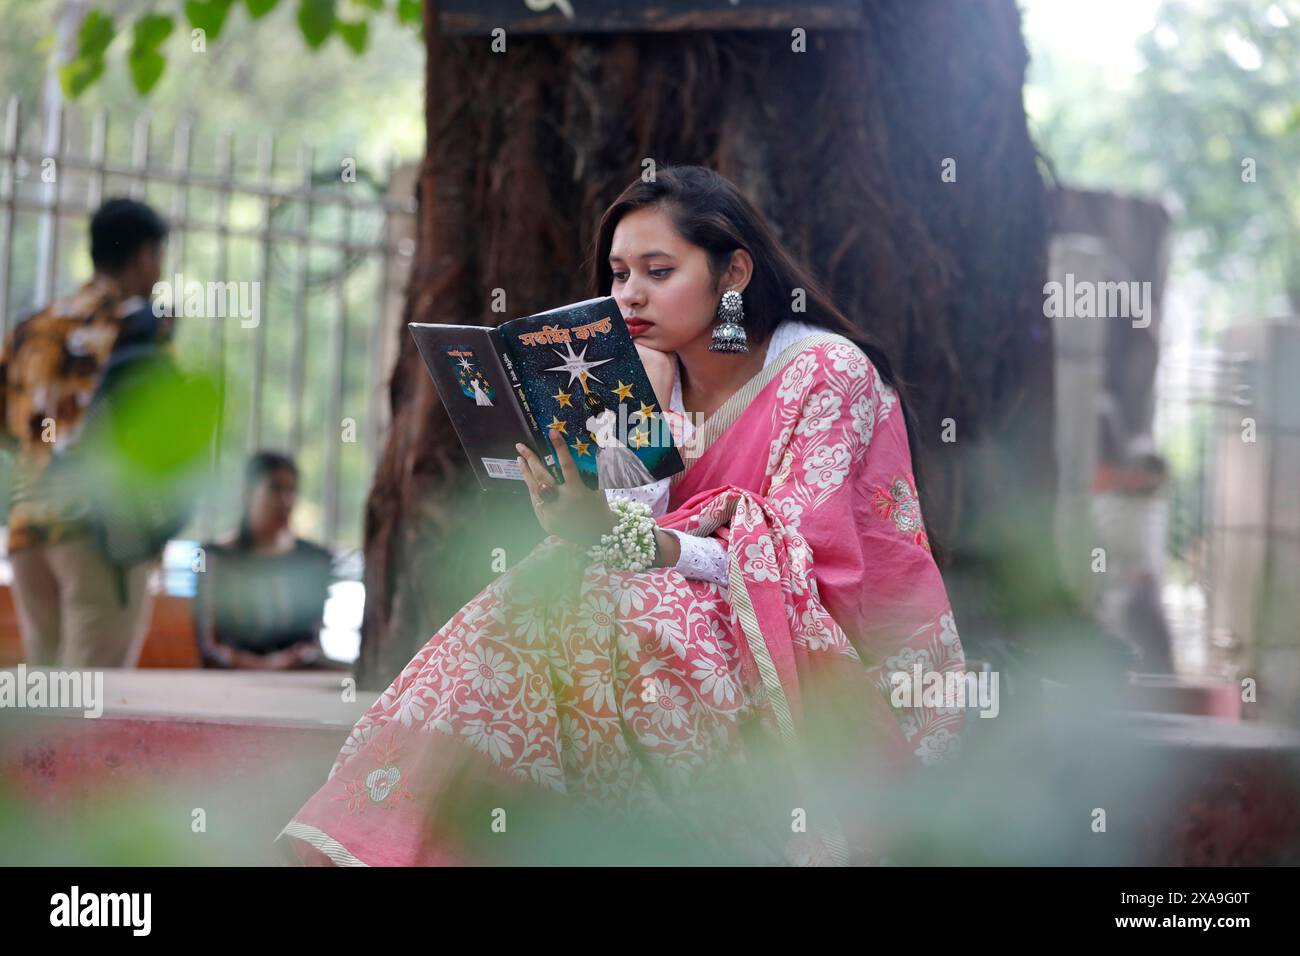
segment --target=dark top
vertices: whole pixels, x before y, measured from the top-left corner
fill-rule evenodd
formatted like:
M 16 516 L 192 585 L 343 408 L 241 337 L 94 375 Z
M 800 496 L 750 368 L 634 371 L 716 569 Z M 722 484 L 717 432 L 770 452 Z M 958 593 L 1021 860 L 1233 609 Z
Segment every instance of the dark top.
M 196 629 L 201 627 L 211 601 L 215 616 L 215 640 L 230 647 L 263 655 L 315 638 L 315 625 L 322 620 L 324 603 L 333 577 L 331 552 L 299 538 L 293 550 L 277 555 L 252 554 L 235 547 L 213 543 L 204 544 L 204 570 L 197 573 L 198 584 L 195 603 Z

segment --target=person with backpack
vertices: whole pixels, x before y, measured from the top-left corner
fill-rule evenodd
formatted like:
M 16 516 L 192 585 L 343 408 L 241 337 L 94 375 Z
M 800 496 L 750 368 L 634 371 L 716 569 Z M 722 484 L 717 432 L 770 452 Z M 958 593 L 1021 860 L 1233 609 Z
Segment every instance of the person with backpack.
M 130 667 L 136 663 L 147 631 L 152 601 L 146 584 L 163 546 L 155 531 L 173 528 L 178 511 L 163 497 L 162 514 L 147 517 L 143 534 L 122 533 L 136 516 L 121 520 L 119 513 L 132 504 L 124 499 L 106 501 L 123 488 L 121 464 L 92 457 L 88 449 L 168 447 L 168 437 L 139 435 L 140 415 L 118 414 L 117 405 L 166 400 L 158 382 L 169 360 L 164 354 L 171 321 L 154 313 L 149 299 L 160 276 L 168 225 L 150 206 L 128 199 L 111 199 L 93 215 L 89 231 L 94 275 L 76 292 L 22 321 L 8 337 L 0 361 L 0 420 L 16 456 L 8 522 L 8 551 L 13 573 L 13 592 L 28 664 L 67 667 Z M 139 487 L 138 494 L 153 496 L 153 491 Z

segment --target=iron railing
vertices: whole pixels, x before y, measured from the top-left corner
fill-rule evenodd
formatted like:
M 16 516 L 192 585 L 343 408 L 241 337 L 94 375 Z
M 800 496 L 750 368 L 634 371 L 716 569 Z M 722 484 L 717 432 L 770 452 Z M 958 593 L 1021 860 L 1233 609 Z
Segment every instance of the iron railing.
M 193 533 L 206 537 L 231 523 L 244 453 L 269 446 L 294 454 L 303 475 L 300 493 L 305 528 L 332 548 L 347 549 L 360 545 L 361 507 L 388 420 L 383 381 L 391 354 L 381 339 L 413 254 L 414 199 L 389 195 L 395 166 L 391 159 L 377 178 L 347 156 L 320 166 L 310 145 L 301 146 L 289 172 L 277 161 L 276 142 L 269 133 L 258 136 L 250 157 L 232 132 L 220 132 L 206 170 L 195 151 L 196 128 L 182 122 L 173 129 L 169 149 L 153 140 L 149 116 L 131 123 L 128 159 L 111 149 L 108 114 L 72 124 L 61 106 L 32 124 L 14 97 L 7 104 L 0 146 L 0 322 L 6 335 L 23 315 L 72 290 L 90 274 L 84 224 L 104 199 L 122 194 L 151 203 L 171 225 L 163 282 L 257 283 L 260 314 L 255 325 L 207 315 L 207 329 L 185 317 L 178 322 L 177 351 L 182 361 L 205 364 L 220 380 L 226 400 L 212 463 L 217 486 L 232 490 L 202 507 Z M 25 123 L 40 126 L 39 135 L 25 136 Z

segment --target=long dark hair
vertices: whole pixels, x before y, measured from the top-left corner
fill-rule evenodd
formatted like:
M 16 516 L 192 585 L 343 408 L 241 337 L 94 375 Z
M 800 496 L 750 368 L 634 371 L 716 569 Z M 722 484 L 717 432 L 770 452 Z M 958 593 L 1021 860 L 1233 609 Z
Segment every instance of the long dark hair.
M 622 218 L 637 209 L 661 207 L 682 237 L 708 254 L 710 272 L 716 287 L 735 250 L 746 249 L 753 261 L 753 273 L 745 291 L 745 328 L 754 338 L 765 342 L 784 318 L 791 317 L 790 301 L 794 289 L 804 289 L 806 312 L 797 314 L 799 320 L 827 329 L 852 341 L 868 356 L 882 380 L 896 390 L 902 408 L 918 498 L 922 498 L 922 449 L 914 414 L 905 387 L 885 350 L 841 312 L 819 280 L 784 248 L 764 215 L 729 179 L 715 171 L 695 164 L 658 167 L 652 180 L 639 179 L 626 188 L 603 213 L 596 236 L 589 275 L 591 296 L 609 295 L 612 287 L 612 271 L 608 259 L 615 230 Z M 939 545 L 930 528 L 926 530 L 936 562 L 942 560 Z
M 261 480 L 279 471 L 286 470 L 298 476 L 298 469 L 293 459 L 287 455 L 270 451 L 260 451 L 251 456 L 245 467 L 242 500 L 242 509 L 236 546 L 243 552 L 252 548 L 251 517 L 249 511 L 249 504 L 252 493 Z

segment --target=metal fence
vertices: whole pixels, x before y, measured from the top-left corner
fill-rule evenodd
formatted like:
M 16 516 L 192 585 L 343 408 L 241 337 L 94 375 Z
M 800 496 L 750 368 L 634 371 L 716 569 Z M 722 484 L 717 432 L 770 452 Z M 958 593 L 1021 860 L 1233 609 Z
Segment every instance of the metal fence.
M 220 379 L 225 399 L 212 465 L 218 493 L 201 508 L 193 533 L 205 537 L 233 525 L 243 463 L 248 452 L 267 447 L 292 453 L 301 468 L 299 528 L 335 549 L 360 545 L 363 502 L 387 421 L 384 385 L 393 348 L 384 341 L 409 268 L 415 207 L 408 190 L 392 189 L 395 167 L 390 159 L 376 176 L 346 155 L 322 162 L 303 144 L 291 163 L 281 162 L 273 136 L 264 134 L 247 143 L 229 131 L 215 133 L 206 149 L 197 127 L 178 122 L 166 140 L 156 137 L 148 116 L 138 118 L 116 137 L 105 112 L 82 121 L 61 107 L 29 119 L 15 97 L 7 103 L 0 152 L 0 310 L 5 334 L 28 312 L 77 287 L 91 273 L 85 224 L 104 199 L 124 195 L 151 203 L 171 224 L 163 280 L 179 298 L 192 281 L 205 289 L 248 289 L 259 309 L 255 323 L 226 314 L 195 317 L 178 308 L 176 354 L 186 364 L 204 364 Z
M 1161 357 L 1157 394 L 1157 414 L 1165 431 L 1181 427 L 1191 438 L 1190 467 L 1186 467 L 1184 481 L 1174 483 L 1171 493 L 1169 549 L 1171 557 L 1185 561 L 1200 548 L 1208 546 L 1209 530 L 1213 523 L 1210 489 L 1214 474 L 1213 438 L 1216 426 L 1215 411 L 1220 408 L 1238 409 L 1244 413 L 1253 407 L 1252 366 L 1249 356 L 1241 353 L 1230 353 L 1216 347 L 1204 347 Z M 1207 561 L 1195 561 L 1192 569 L 1201 584 L 1209 585 Z
M 1194 676 L 1228 676 L 1227 662 L 1234 652 L 1211 627 L 1210 606 L 1224 582 L 1216 581 L 1213 527 L 1223 516 L 1216 516 L 1214 488 L 1217 478 L 1216 442 L 1222 426 L 1221 409 L 1250 414 L 1255 405 L 1253 364 L 1248 355 L 1211 346 L 1170 349 L 1161 357 L 1156 392 L 1156 429 L 1167 441 L 1177 439 L 1181 445 L 1179 460 L 1173 461 L 1168 504 L 1167 557 L 1177 565 L 1184 583 L 1166 587 L 1165 600 L 1176 644 L 1181 645 L 1181 659 Z

